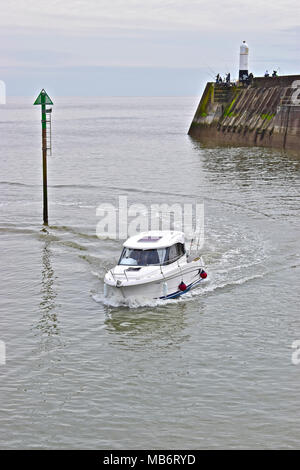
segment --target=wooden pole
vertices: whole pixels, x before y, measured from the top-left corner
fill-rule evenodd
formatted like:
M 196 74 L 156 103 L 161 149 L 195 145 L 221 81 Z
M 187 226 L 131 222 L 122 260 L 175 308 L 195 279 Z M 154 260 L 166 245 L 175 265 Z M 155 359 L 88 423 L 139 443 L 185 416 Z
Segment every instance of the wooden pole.
M 47 139 L 47 119 L 46 121 L 47 112 L 51 112 L 51 109 L 47 111 L 46 106 L 49 105 L 53 105 L 52 101 L 43 88 L 42 90 L 37 98 L 34 103 L 34 105 L 41 105 L 41 112 L 42 134 L 42 157 L 43 189 L 43 224 L 48 226 L 48 204 L 47 181 L 47 144 L 48 146 Z M 49 143 L 51 148 L 51 141 L 50 143 Z
M 44 225 L 48 225 L 48 205 L 47 182 L 47 137 L 46 118 L 46 114 L 45 95 L 42 95 L 41 98 L 42 104 L 41 108 L 42 116 L 42 149 L 43 171 L 43 221 Z

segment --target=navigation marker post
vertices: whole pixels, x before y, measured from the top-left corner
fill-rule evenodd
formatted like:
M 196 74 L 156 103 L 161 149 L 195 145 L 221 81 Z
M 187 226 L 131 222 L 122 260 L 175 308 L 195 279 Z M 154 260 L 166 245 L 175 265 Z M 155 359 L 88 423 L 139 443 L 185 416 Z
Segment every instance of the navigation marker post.
M 41 109 L 42 137 L 42 149 L 43 171 L 43 221 L 44 225 L 48 225 L 48 206 L 47 183 L 47 150 L 51 151 L 51 116 L 52 108 L 48 109 L 45 106 L 54 104 L 44 89 L 42 89 L 39 95 L 35 101 L 33 105 L 41 105 Z M 47 120 L 47 114 L 49 117 Z

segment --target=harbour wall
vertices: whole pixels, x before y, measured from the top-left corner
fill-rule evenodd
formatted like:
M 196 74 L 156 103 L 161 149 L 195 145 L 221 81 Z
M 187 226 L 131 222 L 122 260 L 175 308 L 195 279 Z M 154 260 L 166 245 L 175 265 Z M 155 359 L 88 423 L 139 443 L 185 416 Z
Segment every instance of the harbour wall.
M 211 82 L 207 83 L 189 130 L 188 134 L 194 138 L 203 142 L 224 145 L 238 145 L 271 147 L 281 149 L 292 150 L 300 153 L 300 75 L 276 77 L 256 77 L 249 86 L 218 84 Z

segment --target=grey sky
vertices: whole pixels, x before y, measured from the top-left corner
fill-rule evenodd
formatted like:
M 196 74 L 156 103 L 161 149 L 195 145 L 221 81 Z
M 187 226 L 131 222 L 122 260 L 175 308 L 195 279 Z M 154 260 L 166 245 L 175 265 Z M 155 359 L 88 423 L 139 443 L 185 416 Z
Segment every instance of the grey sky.
M 261 74 L 267 69 L 277 68 L 281 74 L 300 72 L 299 50 L 300 14 L 299 2 L 294 0 L 256 1 L 246 2 L 227 0 L 143 0 L 11 0 L 7 2 L 0 0 L 0 79 L 7 81 L 8 94 L 28 94 L 30 87 L 38 87 L 41 81 L 46 87 L 50 75 L 51 86 L 58 95 L 68 93 L 67 84 L 72 79 L 72 94 L 91 94 L 90 86 L 95 87 L 95 94 L 134 94 L 134 87 L 131 82 L 127 92 L 123 79 L 139 80 L 137 94 L 195 94 L 199 88 L 199 83 L 211 79 L 215 72 L 231 72 L 233 76 L 237 76 L 239 44 L 245 38 L 250 46 L 250 67 L 255 75 Z M 182 80 L 181 87 L 173 86 L 175 73 L 181 73 Z M 103 83 L 91 80 L 90 73 L 100 74 Z M 149 73 L 154 74 L 155 82 L 149 80 Z M 130 68 L 137 72 L 131 77 Z M 54 77 L 60 75 L 60 80 L 55 82 Z M 115 84 L 112 89 L 111 78 Z

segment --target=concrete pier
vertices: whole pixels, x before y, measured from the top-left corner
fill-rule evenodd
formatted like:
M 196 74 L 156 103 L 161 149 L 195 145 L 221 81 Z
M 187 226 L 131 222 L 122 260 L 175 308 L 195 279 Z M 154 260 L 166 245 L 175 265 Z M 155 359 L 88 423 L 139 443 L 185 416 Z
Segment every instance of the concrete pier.
M 262 77 L 254 78 L 251 85 L 245 86 L 239 84 L 228 86 L 211 82 L 207 84 L 190 127 L 188 134 L 204 143 L 209 143 L 229 145 L 262 146 L 298 151 L 300 154 L 300 75 L 276 77 Z

